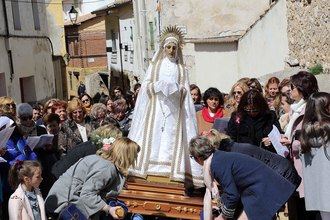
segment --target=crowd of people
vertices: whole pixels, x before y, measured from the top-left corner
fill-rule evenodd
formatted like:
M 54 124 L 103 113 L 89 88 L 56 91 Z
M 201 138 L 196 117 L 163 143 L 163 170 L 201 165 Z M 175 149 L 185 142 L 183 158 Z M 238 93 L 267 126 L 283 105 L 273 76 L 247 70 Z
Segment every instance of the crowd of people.
M 330 220 L 330 191 L 328 185 L 330 165 L 330 104 L 330 93 L 320 92 L 315 76 L 306 71 L 301 71 L 282 81 L 272 76 L 263 87 L 257 78 L 242 78 L 235 83 L 227 95 L 214 86 L 202 92 L 197 85 L 189 85 L 189 77 L 185 71 L 182 54 L 183 35 L 178 28 L 169 26 L 162 32 L 160 46 L 153 58 L 142 85 L 136 84 L 131 92 L 118 87 L 113 88 L 110 96 L 99 94 L 91 98 L 82 82 L 78 89 L 78 96 L 67 101 L 54 98 L 43 103 L 17 103 L 10 97 L 0 97 L 0 157 L 0 219 L 27 220 L 62 219 L 123 219 L 127 210 L 126 205 L 116 199 L 123 187 L 127 176 L 147 179 L 153 175 L 167 182 L 184 183 L 186 196 L 192 196 L 197 187 L 199 192 L 205 192 L 201 219 L 210 220 L 240 219 L 261 220 L 273 220 L 280 209 L 284 209 L 290 220 Z M 140 214 L 129 215 L 130 219 L 144 219 Z
M 327 186 L 330 163 L 329 150 L 330 100 L 329 93 L 319 92 L 316 78 L 306 71 L 302 71 L 281 81 L 275 77 L 270 78 L 263 88 L 257 79 L 244 78 L 235 83 L 228 94 L 221 93 L 217 88 L 208 88 L 203 94 L 195 84 L 190 85 L 190 92 L 195 108 L 199 136 L 191 140 L 189 149 L 192 156 L 199 164 L 204 165 L 204 180 L 211 199 L 214 186 L 221 187 L 221 204 L 216 209 L 224 219 L 233 217 L 255 219 L 264 216 L 269 220 L 287 201 L 289 219 L 321 219 L 318 213 L 325 219 L 329 219 L 330 205 L 329 201 L 330 191 Z M 115 88 L 112 96 L 101 96 L 96 100 L 85 93 L 68 101 L 53 99 L 47 100 L 44 105 L 23 103 L 17 104 L 9 97 L 0 97 L 0 110 L 1 118 L 9 118 L 16 127 L 5 146 L 0 146 L 1 157 L 7 162 L 1 162 L 1 218 L 20 219 L 46 219 L 46 215 L 57 217 L 72 195 L 69 201 L 76 200 L 78 208 L 87 216 L 97 216 L 101 211 L 109 213 L 116 218 L 115 209 L 104 202 L 102 195 L 112 191 L 114 196 L 120 192 L 129 167 L 135 164 L 140 146 L 126 137 L 129 132 L 135 103 L 141 84 L 134 86 L 134 92 L 125 92 L 119 87 Z M 49 133 L 54 136 L 52 143 L 41 148 L 31 149 L 26 141 L 29 136 L 38 136 Z M 287 147 L 287 153 L 280 155 L 268 135 L 275 127 L 281 134 L 280 144 Z M 204 197 L 204 214 L 205 220 L 210 207 Z M 217 127 L 219 121 L 226 126 Z M 256 198 L 250 198 L 251 192 Z M 234 166 L 235 170 L 228 171 Z M 265 192 L 264 187 L 270 189 Z

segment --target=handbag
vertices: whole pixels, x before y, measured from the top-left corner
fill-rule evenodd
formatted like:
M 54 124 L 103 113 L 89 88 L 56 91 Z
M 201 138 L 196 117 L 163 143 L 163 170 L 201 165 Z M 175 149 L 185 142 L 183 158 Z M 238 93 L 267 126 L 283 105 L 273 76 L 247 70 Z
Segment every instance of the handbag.
M 76 205 L 69 202 L 70 200 L 70 196 L 72 184 L 73 178 L 72 178 L 68 193 L 67 204 L 67 206 L 61 210 L 61 211 L 58 218 L 60 220 L 87 220 L 87 217 L 78 209 Z M 72 177 L 74 177 L 75 169 L 76 171 L 77 166 L 82 159 L 80 159 L 75 166 L 74 170 L 73 171 Z
M 79 210 L 75 204 L 70 203 L 61 211 L 58 219 L 61 220 L 87 220 L 87 219 L 81 211 L 82 210 Z

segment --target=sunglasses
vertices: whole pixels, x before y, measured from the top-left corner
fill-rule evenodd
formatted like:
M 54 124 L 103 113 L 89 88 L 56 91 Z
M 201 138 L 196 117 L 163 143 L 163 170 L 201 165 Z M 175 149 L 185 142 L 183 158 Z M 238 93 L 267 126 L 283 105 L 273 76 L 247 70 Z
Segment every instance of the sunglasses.
M 293 90 L 297 87 L 293 84 L 290 85 L 291 89 L 292 90 Z
M 234 91 L 233 94 L 236 95 L 237 94 L 238 95 L 242 95 L 242 92 L 240 91 Z
M 25 121 L 32 120 L 32 116 L 23 116 L 19 117 L 21 119 L 19 120 Z
M 255 113 L 261 111 L 259 109 L 253 108 L 255 109 L 244 108 L 244 111 L 251 113 Z
M 8 103 L 10 104 L 6 104 L 7 107 L 16 108 L 16 104 L 12 103 Z
M 86 103 L 91 101 L 88 99 L 82 100 L 83 103 Z

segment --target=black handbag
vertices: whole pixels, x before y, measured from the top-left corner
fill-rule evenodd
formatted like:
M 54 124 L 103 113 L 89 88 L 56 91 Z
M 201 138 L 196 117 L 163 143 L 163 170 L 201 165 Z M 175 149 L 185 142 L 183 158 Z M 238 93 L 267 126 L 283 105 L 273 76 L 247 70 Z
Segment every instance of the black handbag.
M 88 218 L 78 209 L 76 205 L 69 202 L 70 200 L 70 196 L 72 184 L 73 178 L 72 179 L 68 193 L 67 206 L 61 210 L 61 211 L 58 218 L 60 220 L 88 220 Z M 80 159 L 75 166 L 74 170 L 73 171 L 72 177 L 74 177 L 75 169 L 76 171 L 77 166 L 81 160 L 82 159 Z

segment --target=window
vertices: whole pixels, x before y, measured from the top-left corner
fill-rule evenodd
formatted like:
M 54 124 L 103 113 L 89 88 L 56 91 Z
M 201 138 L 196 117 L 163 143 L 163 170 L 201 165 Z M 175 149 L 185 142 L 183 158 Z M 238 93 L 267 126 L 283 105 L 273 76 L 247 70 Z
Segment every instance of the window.
M 133 64 L 134 58 L 134 51 L 132 50 L 130 54 L 130 63 Z
M 73 84 L 72 73 L 73 72 L 69 71 L 69 80 L 70 88 L 72 91 L 73 88 Z
M 21 30 L 21 26 L 20 17 L 19 7 L 18 0 L 13 0 L 11 1 L 12 11 L 14 25 L 14 29 L 17 30 Z
M 116 41 L 116 34 L 112 29 L 111 31 L 111 35 L 112 47 L 112 51 L 113 53 L 117 52 Z
M 21 99 L 22 102 L 35 102 L 36 100 L 36 94 L 34 76 L 29 76 L 31 77 L 25 77 L 19 78 L 20 85 Z
M 134 27 L 130 26 L 130 38 L 132 42 L 133 40 L 133 28 Z
M 7 95 L 6 88 L 7 87 L 6 84 L 5 73 L 3 72 L 1 73 L 0 74 L 0 96 L 5 96 Z
M 78 56 L 79 54 L 79 43 L 77 39 L 75 39 L 73 43 L 73 55 L 74 55 Z
M 40 30 L 40 23 L 39 16 L 38 7 L 37 0 L 31 0 L 32 4 L 32 9 L 34 22 L 34 26 L 35 30 Z

